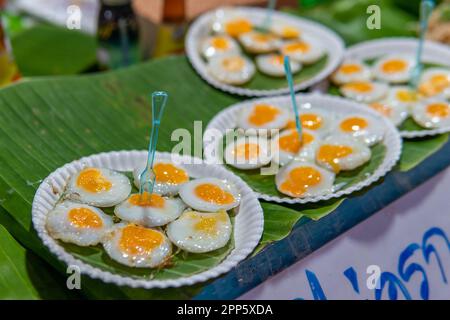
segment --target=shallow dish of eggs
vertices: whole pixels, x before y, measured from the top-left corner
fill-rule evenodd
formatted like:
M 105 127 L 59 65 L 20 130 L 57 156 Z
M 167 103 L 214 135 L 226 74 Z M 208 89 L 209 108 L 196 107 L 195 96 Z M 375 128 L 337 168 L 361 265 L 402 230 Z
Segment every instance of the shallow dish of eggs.
M 163 153 L 157 153 L 154 167 L 155 183 L 153 194 L 137 192 L 139 174 L 145 165 L 147 153 L 142 151 L 122 151 L 99 154 L 77 160 L 58 169 L 45 179 L 36 192 L 32 211 L 34 227 L 45 245 L 61 260 L 70 265 L 77 265 L 82 273 L 107 282 L 134 287 L 155 288 L 175 287 L 205 281 L 229 270 L 251 253 L 258 243 L 263 232 L 263 213 L 256 196 L 243 181 L 230 172 L 219 166 L 206 165 L 202 160 Z
M 271 26 L 266 30 L 262 28 L 266 15 L 266 9 L 242 7 L 226 7 L 205 13 L 198 18 L 189 29 L 186 39 L 186 53 L 195 70 L 210 84 L 219 89 L 236 94 L 250 96 L 259 96 L 283 94 L 288 92 L 283 63 L 283 55 L 289 55 L 291 59 L 291 70 L 294 76 L 295 89 L 299 90 L 307 88 L 325 79 L 339 64 L 344 54 L 344 46 L 342 40 L 332 31 L 317 23 L 280 12 L 273 13 Z
M 427 136 L 450 132 L 450 47 L 440 44 L 426 41 L 424 46 L 423 59 L 423 69 L 420 75 L 417 89 L 410 88 L 409 83 L 415 63 L 415 54 L 417 46 L 417 39 L 397 38 L 391 38 L 364 42 L 349 48 L 342 64 L 331 76 L 332 86 L 329 91 L 365 104 L 391 121 L 401 132 L 402 137 L 411 138 Z
M 249 100 L 232 106 L 219 113 L 209 124 L 204 136 L 205 159 L 209 162 L 217 162 L 221 163 L 238 175 L 258 194 L 259 198 L 269 201 L 292 203 L 303 203 L 320 201 L 347 195 L 370 185 L 389 172 L 398 160 L 401 153 L 401 138 L 394 125 L 374 111 L 364 107 L 360 104 L 346 99 L 329 95 L 311 94 L 297 95 L 301 123 L 303 127 L 302 139 L 299 138 L 289 96 Z M 211 134 L 216 131 L 221 134 Z

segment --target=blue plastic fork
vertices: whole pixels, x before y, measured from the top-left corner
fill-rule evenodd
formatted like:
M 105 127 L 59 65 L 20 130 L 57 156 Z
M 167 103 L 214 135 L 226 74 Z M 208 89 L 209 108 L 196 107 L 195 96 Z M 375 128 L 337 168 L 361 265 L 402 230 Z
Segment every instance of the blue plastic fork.
M 294 110 L 296 126 L 297 131 L 299 136 L 300 142 L 302 141 L 302 127 L 299 115 L 294 88 L 292 74 L 290 66 L 290 61 L 289 56 L 284 56 L 284 67 L 289 87 L 293 110 Z
M 153 191 L 155 180 L 155 175 L 153 171 L 153 165 L 155 156 L 159 130 L 160 125 L 162 116 L 167 102 L 168 96 L 166 92 L 162 91 L 152 92 L 152 126 L 149 145 L 147 163 L 146 167 L 139 176 L 140 190 L 140 195 L 147 191 L 150 195 Z
M 416 56 L 415 66 L 414 67 L 411 74 L 410 86 L 415 89 L 417 88 L 419 80 L 423 67 L 422 61 L 423 44 L 425 40 L 425 36 L 428 28 L 428 23 L 430 15 L 435 5 L 434 0 L 422 0 L 420 6 L 420 30 L 419 41 Z

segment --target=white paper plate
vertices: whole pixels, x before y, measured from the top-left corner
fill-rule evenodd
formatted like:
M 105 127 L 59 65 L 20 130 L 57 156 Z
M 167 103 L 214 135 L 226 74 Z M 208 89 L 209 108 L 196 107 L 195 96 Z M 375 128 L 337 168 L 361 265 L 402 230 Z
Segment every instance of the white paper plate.
M 99 269 L 79 260 L 64 250 L 64 248 L 48 234 L 45 225 L 48 212 L 53 209 L 62 194 L 69 179 L 72 175 L 86 166 L 104 167 L 120 171 L 131 171 L 138 165 L 146 162 L 147 151 L 120 151 L 94 155 L 69 163 L 50 174 L 39 187 L 35 195 L 32 208 L 32 219 L 34 227 L 45 245 L 61 260 L 69 265 L 75 265 L 79 267 L 82 273 L 105 282 L 133 287 L 152 288 L 163 288 L 190 285 L 216 277 L 228 271 L 249 255 L 257 245 L 262 235 L 264 222 L 263 211 L 256 196 L 252 191 L 239 177 L 219 166 L 207 165 L 197 158 L 197 163 L 191 165 L 192 157 L 186 157 L 174 156 L 173 160 L 182 160 L 187 171 L 193 177 L 215 177 L 226 180 L 236 186 L 242 196 L 234 226 L 234 236 L 235 246 L 231 253 L 218 265 L 206 271 L 190 276 L 177 279 L 163 280 L 149 280 L 123 276 Z M 171 159 L 172 154 L 164 153 L 157 153 L 157 159 Z
M 272 201 L 280 203 L 305 203 L 321 201 L 348 195 L 372 184 L 389 172 L 400 158 L 402 146 L 402 141 L 398 131 L 391 122 L 374 111 L 365 107 L 359 103 L 343 98 L 329 95 L 324 95 L 317 93 L 311 94 L 301 94 L 297 95 L 298 106 L 309 103 L 312 107 L 332 112 L 338 116 L 354 113 L 363 114 L 375 118 L 385 125 L 385 136 L 382 142 L 386 147 L 386 155 L 381 164 L 372 174 L 362 181 L 358 183 L 331 193 L 318 196 L 299 198 L 283 197 L 264 194 L 256 192 L 259 198 L 268 201 Z M 290 96 L 279 96 L 281 97 L 262 98 L 249 100 L 233 105 L 222 111 L 214 117 L 208 125 L 206 131 L 213 129 L 219 130 L 223 134 L 228 129 L 236 128 L 237 122 L 237 118 L 240 113 L 242 108 L 251 108 L 255 103 L 264 101 L 291 110 L 291 103 Z M 208 163 L 224 163 L 218 159 L 218 154 L 204 153 Z M 213 149 L 209 145 L 212 141 L 206 142 L 204 138 L 204 149 L 208 148 Z
M 388 54 L 405 54 L 415 56 L 418 44 L 418 40 L 415 38 L 384 38 L 386 39 L 375 40 L 363 42 L 348 48 L 344 58 L 349 58 L 365 60 L 375 59 L 376 58 Z M 426 63 L 438 64 L 446 67 L 450 67 L 450 47 L 442 44 L 430 41 L 426 41 L 424 44 L 422 60 Z M 437 129 L 410 131 L 401 131 L 400 133 L 403 138 L 416 138 L 436 135 L 448 132 L 450 132 L 450 126 Z
M 214 15 L 214 11 L 210 11 L 200 16 L 192 25 L 187 33 L 186 42 L 186 52 L 189 60 L 198 74 L 211 85 L 221 90 L 238 95 L 249 96 L 258 96 L 279 95 L 289 93 L 288 87 L 280 89 L 266 90 L 260 90 L 248 89 L 225 84 L 218 81 L 208 73 L 205 62 L 199 52 L 199 42 L 210 33 L 212 23 Z M 309 34 L 316 39 L 318 39 L 325 44 L 324 48 L 329 56 L 326 64 L 322 70 L 314 76 L 294 86 L 296 91 L 305 89 L 319 82 L 327 77 L 335 70 L 340 63 L 344 55 L 344 44 L 341 38 L 333 31 L 315 22 L 277 11 L 273 13 L 273 19 L 281 19 L 292 25 L 301 29 L 305 34 Z M 266 16 L 266 8 L 235 7 L 242 12 L 244 16 L 252 21 L 255 25 L 261 25 Z

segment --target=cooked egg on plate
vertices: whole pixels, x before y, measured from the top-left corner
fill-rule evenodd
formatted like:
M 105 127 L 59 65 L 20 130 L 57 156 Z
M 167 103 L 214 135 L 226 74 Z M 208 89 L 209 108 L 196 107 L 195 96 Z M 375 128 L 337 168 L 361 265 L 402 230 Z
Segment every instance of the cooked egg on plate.
M 217 33 L 225 33 L 233 37 L 237 37 L 242 34 L 249 32 L 253 29 L 253 23 L 242 13 L 237 10 L 230 8 L 220 8 L 216 10 L 212 24 L 212 30 Z
M 419 94 L 414 90 L 407 86 L 391 86 L 386 99 L 393 105 L 397 106 L 401 106 L 409 109 L 413 107 L 415 103 L 419 102 Z
M 256 31 L 250 31 L 250 32 L 239 35 L 239 40 L 244 48 L 248 53 L 257 54 L 269 53 L 275 51 L 279 48 L 281 44 L 281 40 L 276 36 L 272 34 L 268 33 L 264 33 Z
M 434 67 L 435 68 L 428 68 L 422 73 L 418 89 L 420 93 L 427 97 L 432 97 L 438 95 L 450 100 L 450 69 Z
M 269 129 L 267 130 L 276 129 L 281 129 L 285 127 L 288 121 L 289 116 L 289 112 L 284 108 L 272 104 L 264 103 L 257 103 L 250 107 L 242 108 L 240 115 L 237 117 L 238 123 L 238 128 L 245 129 Z
M 315 196 L 332 192 L 335 178 L 335 174 L 328 170 L 318 166 L 312 162 L 306 161 L 294 161 L 280 169 L 276 176 L 276 185 L 278 190 L 282 193 L 295 198 L 304 197 Z
M 367 81 L 359 81 L 347 83 L 340 87 L 341 92 L 345 97 L 361 102 L 368 103 L 373 102 L 379 100 L 383 98 L 387 95 L 388 90 L 388 86 L 384 83 Z
M 299 110 L 299 115 L 302 127 L 303 128 L 314 132 L 323 137 L 323 136 L 327 135 L 332 128 L 334 124 L 334 119 L 335 115 L 331 112 L 327 112 L 319 109 L 308 106 L 303 105 Z M 296 124 L 295 117 L 292 115 L 288 121 L 285 129 L 296 129 Z
M 162 195 L 174 195 L 178 194 L 179 189 L 181 186 L 189 181 L 189 176 L 185 168 L 184 168 L 179 164 L 175 165 L 169 161 L 162 161 L 156 160 L 153 166 L 153 172 L 155 175 L 155 184 L 152 192 Z M 133 172 L 134 184 L 139 190 L 140 186 L 140 182 L 139 177 L 143 171 L 146 166 L 146 163 L 144 163 L 134 169 Z
M 255 72 L 255 67 L 253 62 L 249 59 L 239 54 L 229 54 L 231 55 L 218 56 L 211 59 L 208 63 L 207 67 L 210 74 L 219 81 L 228 84 L 241 85 L 249 81 L 253 76 Z
M 151 194 L 144 192 L 141 194 L 137 193 L 133 194 L 126 200 L 115 207 L 114 212 L 116 216 L 123 220 L 148 227 L 162 226 L 174 220 L 179 217 L 186 207 L 182 200 L 178 198 L 172 198 L 164 197 L 156 193 Z
M 384 137 L 384 124 L 378 120 L 373 117 L 368 116 L 359 114 L 350 114 L 343 117 L 338 121 L 336 127 L 336 131 L 338 134 L 350 136 L 364 143 L 369 146 L 371 146 L 381 141 Z
M 68 198 L 77 201 L 99 207 L 108 207 L 116 205 L 126 199 L 129 195 L 131 191 L 131 185 L 129 180 L 124 174 L 104 168 L 87 167 L 78 172 L 71 177 L 67 189 Z
M 70 201 L 65 201 L 58 204 L 53 210 L 49 212 L 46 222 L 46 227 L 50 235 L 54 238 L 81 246 L 88 246 L 95 245 L 101 242 L 107 232 L 113 225 L 113 219 L 104 213 L 100 209 L 84 204 L 77 203 Z
M 206 212 L 186 211 L 176 220 L 170 223 L 167 228 L 167 234 L 169 238 L 176 246 L 185 251 L 196 253 L 201 253 L 213 251 L 223 247 L 229 242 L 232 232 L 232 225 L 229 216 L 225 210 L 220 210 L 217 212 Z
M 221 210 L 229 210 L 238 206 L 240 202 L 240 195 L 235 186 L 217 178 L 198 178 L 200 179 L 193 180 L 183 186 L 180 190 L 179 194 L 181 198 L 187 205 L 195 210 L 207 212 L 215 212 Z
M 434 98 L 426 100 L 419 102 L 413 108 L 411 114 L 415 122 L 421 126 L 428 129 L 433 129 L 446 127 L 450 127 L 450 106 L 449 102 L 443 99 Z
M 281 46 L 280 51 L 283 55 L 287 55 L 293 60 L 301 63 L 307 65 L 312 64 L 318 61 L 325 53 L 320 42 L 316 40 L 311 37 L 305 35 L 301 39 L 289 41 L 286 42 Z
M 372 69 L 374 75 L 378 80 L 387 82 L 392 83 L 403 83 L 408 82 L 411 76 L 411 73 L 415 63 L 413 57 L 404 55 L 389 55 L 380 58 L 377 60 Z
M 272 153 L 274 162 L 281 165 L 285 165 L 295 159 L 303 159 L 314 160 L 315 154 L 315 150 L 320 140 L 319 136 L 315 133 L 306 129 L 302 129 L 302 139 L 300 140 L 298 132 L 296 129 L 289 129 L 281 132 L 272 138 Z
M 296 26 L 291 25 L 286 23 L 282 21 L 273 21 L 271 28 L 270 26 L 270 31 L 277 36 L 281 38 L 289 40 L 293 39 L 297 39 L 301 37 L 302 33 L 302 31 Z
M 407 107 L 403 104 L 396 104 L 391 100 L 387 99 L 381 101 L 373 102 L 368 104 L 369 107 L 388 119 L 396 126 L 400 126 L 409 115 L 409 111 Z
M 369 147 L 349 136 L 341 135 L 333 135 L 323 140 L 317 149 L 316 154 L 316 163 L 327 169 L 331 170 L 337 174 L 341 171 L 353 170 L 361 166 L 370 160 L 371 156 L 371 151 Z
M 119 223 L 114 226 L 106 237 L 103 243 L 103 247 L 110 258 L 121 264 L 132 267 L 145 268 L 152 268 L 163 265 L 170 259 L 172 252 L 172 245 L 163 232 L 153 229 L 133 224 Z
M 216 35 L 214 36 L 210 36 L 203 40 L 200 47 L 200 50 L 203 56 L 207 59 L 218 56 L 228 54 L 233 54 L 240 53 L 240 48 L 234 39 L 226 35 Z
M 358 60 L 348 60 L 343 62 L 339 68 L 333 73 L 331 79 L 335 84 L 340 85 L 347 83 L 365 81 L 370 81 L 372 77 L 372 73 L 370 67 L 366 64 Z
M 255 136 L 243 136 L 228 144 L 224 153 L 225 162 L 230 165 L 239 169 L 247 170 L 252 169 L 259 168 L 267 164 L 271 161 L 270 146 L 268 141 L 266 138 Z
M 263 73 L 270 76 L 275 77 L 283 77 L 286 75 L 284 65 L 284 56 L 277 54 L 268 54 L 266 55 L 261 55 L 256 57 L 256 64 L 259 70 Z M 295 61 L 290 60 L 290 66 L 292 74 L 294 74 L 301 70 L 301 64 Z

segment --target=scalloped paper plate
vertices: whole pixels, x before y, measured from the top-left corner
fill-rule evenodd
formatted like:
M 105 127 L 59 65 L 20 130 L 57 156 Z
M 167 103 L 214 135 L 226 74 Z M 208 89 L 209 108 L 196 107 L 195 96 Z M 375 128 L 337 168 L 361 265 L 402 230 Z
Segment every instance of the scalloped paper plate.
M 210 27 L 215 11 L 204 12 L 191 26 L 187 34 L 186 41 L 186 49 L 187 57 L 198 74 L 207 82 L 211 85 L 223 91 L 238 95 L 249 96 L 264 96 L 285 94 L 289 92 L 289 87 L 279 89 L 267 90 L 248 89 L 243 87 L 228 85 L 220 82 L 211 76 L 207 70 L 206 64 L 199 52 L 199 42 L 210 33 Z M 296 91 L 305 89 L 313 85 L 318 83 L 329 76 L 337 67 L 340 63 L 344 55 L 344 44 L 341 38 L 333 31 L 315 22 L 276 11 L 273 14 L 273 20 L 279 19 L 299 28 L 310 35 L 326 44 L 325 49 L 327 52 L 328 58 L 326 64 L 322 70 L 310 78 L 295 85 L 294 88 Z M 266 16 L 266 9 L 262 8 L 236 7 L 235 9 L 243 13 L 244 16 L 249 19 L 257 25 L 261 25 Z
M 297 95 L 298 105 L 311 104 L 312 107 L 332 112 L 338 116 L 353 113 L 357 113 L 369 116 L 375 118 L 385 125 L 385 135 L 384 139 L 381 143 L 386 147 L 386 153 L 380 165 L 371 174 L 361 181 L 333 192 L 318 196 L 299 198 L 293 198 L 285 196 L 277 196 L 256 192 L 260 199 L 281 203 L 305 203 L 321 201 L 339 197 L 350 194 L 374 183 L 391 170 L 400 158 L 402 146 L 402 141 L 398 131 L 391 122 L 374 111 L 356 102 L 344 98 L 328 95 L 315 93 L 311 94 L 303 94 Z M 208 125 L 205 132 L 211 129 L 215 129 L 219 131 L 223 134 L 229 129 L 236 128 L 237 118 L 242 108 L 248 108 L 259 102 L 274 103 L 272 104 L 292 110 L 290 96 L 279 96 L 281 97 L 262 98 L 249 100 L 233 105 L 222 111 L 214 117 Z M 204 153 L 208 163 L 223 163 L 218 157 L 218 153 Z M 204 150 L 212 150 L 211 141 L 205 141 L 206 134 L 204 137 Z
M 407 54 L 415 56 L 418 44 L 417 38 L 388 38 L 376 40 L 366 41 L 348 48 L 344 58 L 350 58 L 364 60 L 371 60 L 386 54 Z M 450 47 L 442 44 L 430 41 L 425 41 L 423 51 L 423 60 L 425 63 L 438 64 L 446 67 L 450 67 Z M 450 132 L 450 126 L 442 128 L 429 130 L 427 129 L 411 131 L 407 130 L 400 131 L 400 133 L 403 138 L 417 138 L 436 135 Z
M 163 288 L 184 286 L 206 281 L 227 272 L 248 256 L 258 244 L 263 232 L 264 219 L 262 209 L 256 196 L 252 191 L 239 177 L 219 166 L 207 165 L 197 158 L 197 162 L 192 164 L 193 157 L 184 157 L 173 155 L 173 160 L 181 160 L 189 174 L 193 177 L 214 177 L 225 179 L 236 186 L 242 197 L 235 219 L 234 228 L 234 248 L 228 256 L 217 265 L 210 269 L 190 276 L 167 280 L 154 280 L 142 279 L 115 274 L 92 266 L 76 258 L 65 250 L 61 245 L 48 234 L 45 226 L 47 214 L 52 210 L 61 196 L 70 177 L 85 166 L 94 166 L 108 168 L 119 171 L 131 171 L 139 164 L 146 163 L 147 151 L 120 151 L 97 154 L 74 161 L 54 171 L 41 183 L 34 197 L 32 208 L 32 219 L 34 227 L 45 245 L 49 248 L 51 252 L 68 265 L 75 265 L 79 267 L 82 273 L 105 282 L 133 287 L 152 288 Z M 168 153 L 157 153 L 157 159 L 170 160 L 172 155 Z

